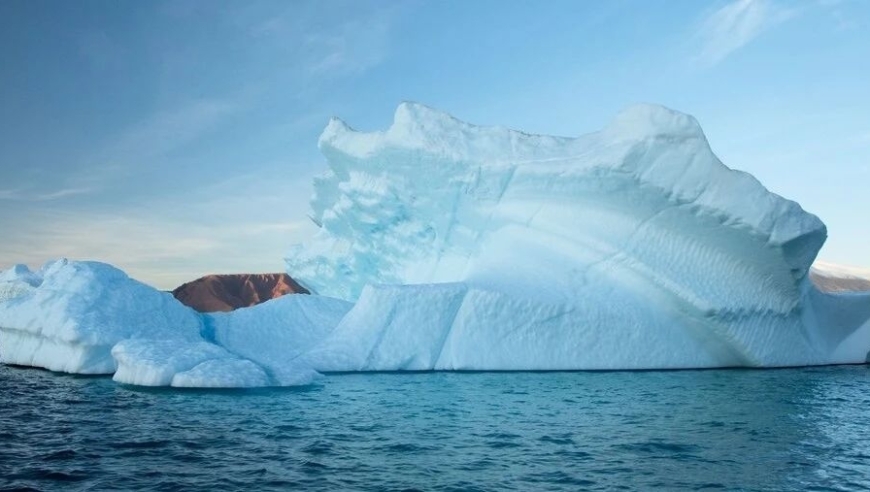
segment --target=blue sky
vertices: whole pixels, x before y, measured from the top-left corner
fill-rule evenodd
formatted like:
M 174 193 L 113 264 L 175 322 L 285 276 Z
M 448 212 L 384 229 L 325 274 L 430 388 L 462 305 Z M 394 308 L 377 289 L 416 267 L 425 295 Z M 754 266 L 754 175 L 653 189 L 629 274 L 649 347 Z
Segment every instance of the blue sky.
M 0 269 L 21 262 L 36 266 L 58 256 L 103 260 L 118 265 L 135 277 L 164 289 L 211 272 L 282 271 L 286 249 L 314 231 L 307 218 L 310 178 L 325 168 L 315 141 L 331 115 L 338 115 L 360 130 L 386 129 L 399 101 L 417 100 L 477 124 L 498 124 L 536 133 L 576 135 L 600 129 L 623 107 L 636 102 L 655 102 L 695 115 L 700 121 L 716 154 L 729 166 L 754 173 L 770 190 L 797 201 L 827 222 L 830 237 L 820 256 L 831 261 L 870 267 L 870 17 L 870 2 L 860 0 L 754 1 L 456 1 L 173 1 L 169 2 L 4 0 L 0 10 Z

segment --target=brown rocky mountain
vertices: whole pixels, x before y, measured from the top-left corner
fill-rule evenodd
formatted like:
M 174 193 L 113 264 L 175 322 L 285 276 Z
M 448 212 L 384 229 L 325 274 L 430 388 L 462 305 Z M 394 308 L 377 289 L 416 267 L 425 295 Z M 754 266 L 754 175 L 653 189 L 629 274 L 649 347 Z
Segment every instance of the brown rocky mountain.
M 209 275 L 185 284 L 175 289 L 172 293 L 182 303 L 200 312 L 206 312 L 231 311 L 239 308 L 252 306 L 288 294 L 308 294 L 309 292 L 301 286 L 288 275 L 280 273 L 272 274 L 233 274 Z
M 836 264 L 820 260 L 815 262 L 810 272 L 810 277 L 816 287 L 825 292 L 870 292 L 870 269 L 862 267 L 849 266 Z

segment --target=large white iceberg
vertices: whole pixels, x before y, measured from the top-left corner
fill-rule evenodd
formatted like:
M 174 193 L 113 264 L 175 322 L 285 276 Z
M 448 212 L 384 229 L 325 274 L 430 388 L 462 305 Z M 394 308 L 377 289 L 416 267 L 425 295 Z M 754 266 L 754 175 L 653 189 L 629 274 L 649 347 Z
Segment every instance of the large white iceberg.
M 501 128 L 476 127 L 419 104 L 402 104 L 396 112 L 393 125 L 385 132 L 359 133 L 334 118 L 323 133 L 319 144 L 329 163 L 329 172 L 315 182 L 312 217 L 321 229 L 311 242 L 295 249 L 287 259 L 289 273 L 314 292 L 359 301 L 337 329 L 305 357 L 321 370 L 464 369 L 618 369 L 796 365 L 863 362 L 870 347 L 870 296 L 833 296 L 816 291 L 806 275 L 827 235 L 824 223 L 794 203 L 768 191 L 751 175 L 729 169 L 716 158 L 695 118 L 657 106 L 641 105 L 626 109 L 605 130 L 577 138 L 536 136 Z M 438 288 L 416 284 L 451 283 Z
M 827 292 L 810 281 L 809 270 L 827 235 L 822 222 L 795 203 L 769 192 L 749 174 L 728 169 L 713 154 L 693 117 L 647 104 L 625 110 L 603 131 L 577 138 L 534 136 L 502 128 L 476 127 L 421 105 L 402 104 L 387 132 L 357 133 L 338 120 L 331 120 L 319 141 L 330 171 L 315 181 L 312 217 L 321 229 L 308 244 L 295 247 L 287 261 L 289 273 L 316 294 L 288 296 L 229 313 L 198 314 L 106 264 L 63 261 L 51 263 L 36 274 L 20 267 L 0 275 L 0 334 L 0 361 L 77 373 L 111 373 L 121 383 L 186 387 L 238 387 L 309 384 L 322 372 L 402 370 L 546 370 L 765 367 L 866 362 L 870 346 L 870 292 Z M 816 268 L 815 276 L 838 276 L 832 268 Z

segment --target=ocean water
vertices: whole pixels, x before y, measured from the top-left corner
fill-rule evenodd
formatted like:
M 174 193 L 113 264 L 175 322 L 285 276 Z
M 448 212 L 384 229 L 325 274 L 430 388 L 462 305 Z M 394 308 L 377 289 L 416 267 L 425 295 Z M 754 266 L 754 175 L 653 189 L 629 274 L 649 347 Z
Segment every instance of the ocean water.
M 44 490 L 167 490 L 197 488 L 209 490 L 778 490 L 870 490 L 870 366 L 797 369 L 649 372 L 453 373 L 371 374 L 332 375 L 310 389 L 231 391 L 142 390 L 118 385 L 107 378 L 65 376 L 34 369 L 0 367 L 0 488 L 30 488 Z

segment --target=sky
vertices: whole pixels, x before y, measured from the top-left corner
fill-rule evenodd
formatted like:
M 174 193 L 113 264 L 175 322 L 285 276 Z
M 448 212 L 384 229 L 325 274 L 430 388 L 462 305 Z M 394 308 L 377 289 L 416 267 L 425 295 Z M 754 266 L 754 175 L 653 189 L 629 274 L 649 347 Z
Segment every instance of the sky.
M 361 131 L 387 129 L 397 104 L 410 99 L 441 109 L 471 123 L 506 126 L 533 133 L 574 136 L 602 129 L 620 109 L 637 102 L 659 103 L 697 117 L 714 151 L 727 166 L 753 173 L 772 191 L 796 201 L 827 223 L 829 238 L 819 257 L 837 263 L 870 267 L 870 65 L 870 2 L 863 0 L 688 0 L 528 1 L 524 0 L 264 1 L 3 0 L 0 9 L 0 269 L 22 262 L 34 267 L 56 257 L 106 261 L 155 286 L 168 289 L 208 273 L 283 271 L 286 252 L 315 231 L 308 217 L 311 178 L 326 169 L 315 142 L 330 117 L 337 115 Z

